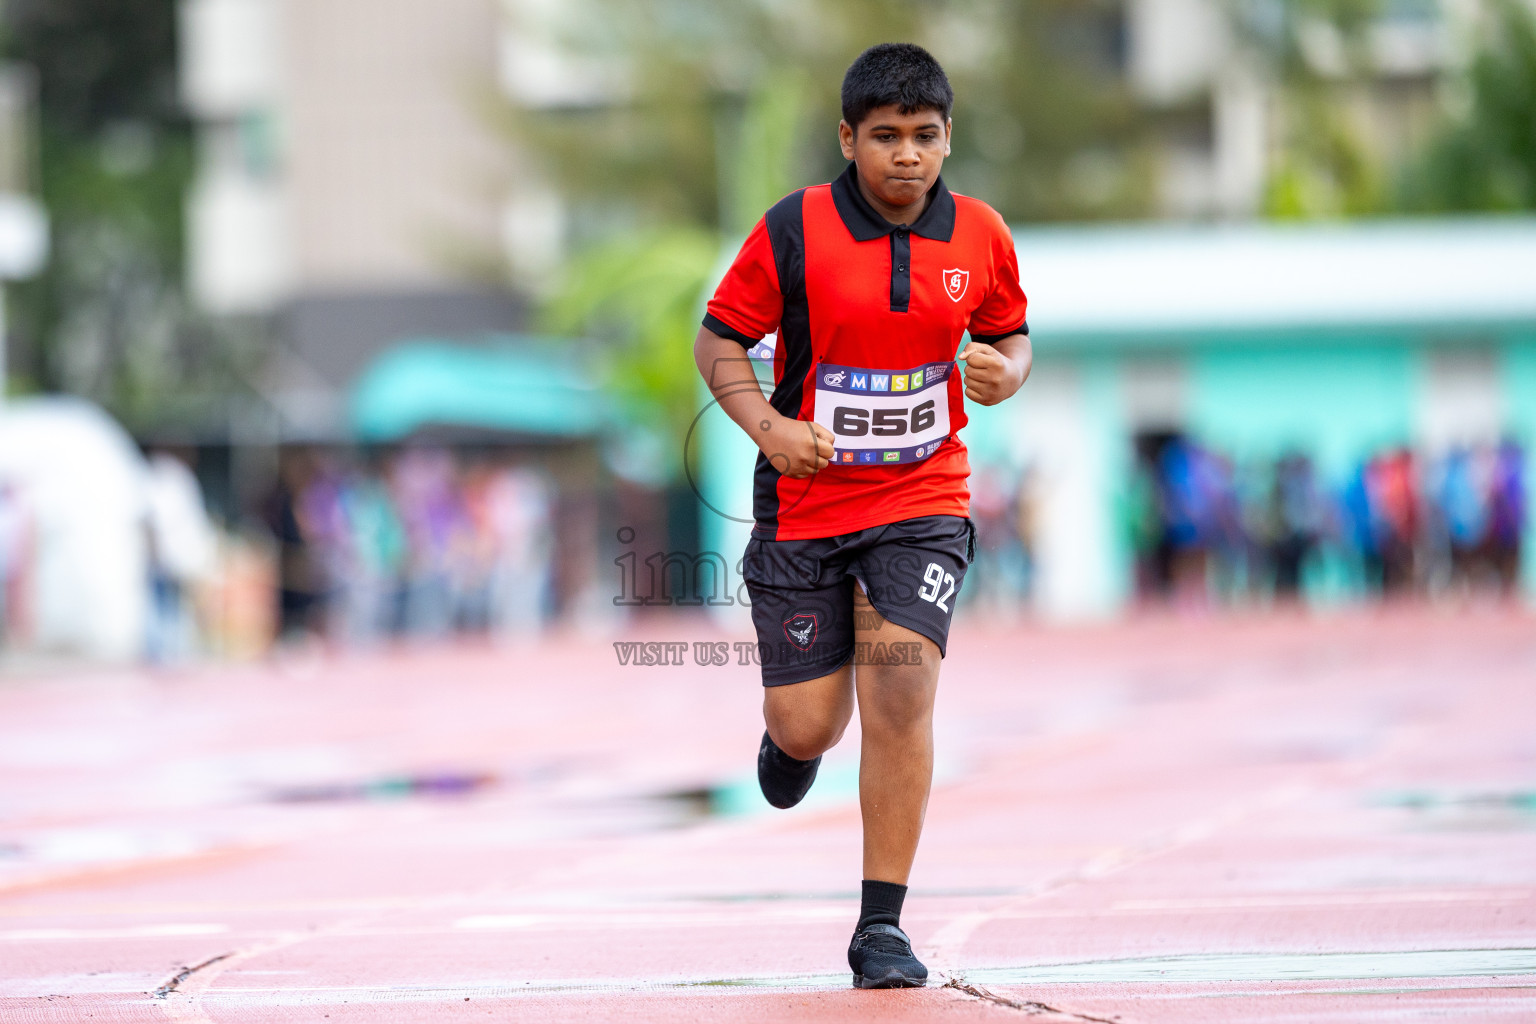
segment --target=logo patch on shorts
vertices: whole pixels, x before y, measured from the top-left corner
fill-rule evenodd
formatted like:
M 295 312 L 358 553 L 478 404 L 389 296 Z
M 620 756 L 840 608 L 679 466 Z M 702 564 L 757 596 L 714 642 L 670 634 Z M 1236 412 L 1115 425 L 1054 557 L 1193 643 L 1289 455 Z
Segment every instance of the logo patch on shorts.
M 803 651 L 808 650 L 816 641 L 818 630 L 818 621 L 815 613 L 798 613 L 783 623 L 785 635 L 794 646 Z

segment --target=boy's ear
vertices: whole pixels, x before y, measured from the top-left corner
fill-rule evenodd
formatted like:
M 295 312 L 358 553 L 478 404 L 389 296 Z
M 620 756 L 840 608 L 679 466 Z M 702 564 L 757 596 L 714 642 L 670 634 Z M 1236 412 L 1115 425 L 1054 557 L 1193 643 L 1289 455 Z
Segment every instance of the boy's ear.
M 945 137 L 944 156 L 947 157 L 951 155 L 952 130 L 953 129 L 952 118 L 947 117 L 945 123 Z
M 844 158 L 850 161 L 854 159 L 854 148 L 855 130 L 844 120 L 840 120 L 838 128 L 840 146 Z

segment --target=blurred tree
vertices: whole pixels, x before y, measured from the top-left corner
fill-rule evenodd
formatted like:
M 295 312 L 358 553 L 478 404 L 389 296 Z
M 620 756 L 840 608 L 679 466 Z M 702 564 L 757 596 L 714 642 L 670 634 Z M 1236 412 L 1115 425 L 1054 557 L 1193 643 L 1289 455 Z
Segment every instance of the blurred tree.
M 927 45 L 947 68 L 957 93 L 955 151 L 946 172 L 955 188 L 980 192 L 1011 221 L 1127 217 L 1148 212 L 1151 197 L 1135 156 L 1147 140 L 1137 110 L 1118 72 L 1123 61 L 1122 5 L 1114 0 L 938 0 L 804 0 L 794 3 L 745 0 L 716 4 L 679 0 L 637 5 L 617 0 L 573 0 L 560 26 L 533 29 L 556 34 L 559 47 L 611 65 L 619 82 L 608 103 L 512 110 L 518 140 L 541 159 L 567 196 L 586 202 L 594 214 L 578 227 L 587 237 L 608 233 L 616 207 L 658 221 L 678 220 L 742 231 L 740 200 L 721 193 L 736 180 L 722 168 L 760 144 L 742 129 L 754 98 L 799 108 L 790 148 L 787 187 L 827 180 L 842 169 L 836 142 L 841 77 L 849 61 L 869 44 L 907 38 Z M 1084 182 L 1085 161 L 1101 169 Z
M 1370 46 L 1369 31 L 1381 13 L 1382 0 L 1271 0 L 1236 4 L 1233 8 L 1240 36 L 1248 53 L 1257 59 L 1276 88 L 1274 147 L 1263 210 L 1268 216 L 1284 219 L 1365 215 L 1382 211 L 1387 201 L 1385 157 L 1370 145 L 1363 120 L 1369 116 L 1369 93 L 1379 73 Z
M 1401 206 L 1419 212 L 1479 211 L 1536 209 L 1536 14 L 1517 0 L 1489 0 L 1478 49 L 1462 82 L 1456 85 L 1461 111 L 1447 115 L 1423 156 L 1405 173 L 1400 193 Z
M 5 0 L 5 55 L 35 67 L 38 79 L 38 190 L 51 218 L 52 258 L 39 278 L 15 286 L 14 317 L 20 373 L 40 390 L 77 392 L 101 402 L 132 425 L 163 414 L 166 399 L 183 396 L 190 381 L 225 378 L 220 351 L 205 330 L 188 320 L 182 297 L 183 200 L 192 170 L 191 130 L 177 108 L 176 0 Z
M 619 0 L 571 0 L 558 22 L 522 26 L 612 71 L 610 95 L 600 103 L 511 108 L 507 118 L 513 136 L 572 205 L 574 258 L 547 308 L 551 329 L 589 333 L 610 342 L 618 392 L 679 440 L 696 412 L 691 348 L 702 295 L 722 255 L 775 201 L 797 187 L 834 178 L 844 164 L 836 142 L 842 73 L 859 51 L 877 42 L 909 38 L 927 45 L 947 68 L 956 92 L 954 152 L 944 171 L 951 188 L 980 195 L 1013 221 L 1123 217 L 1146 214 L 1152 202 L 1148 141 L 1118 70 L 1121 63 L 1121 6 L 1113 0 L 940 0 L 798 0 L 794 2 L 667 0 L 641 6 Z

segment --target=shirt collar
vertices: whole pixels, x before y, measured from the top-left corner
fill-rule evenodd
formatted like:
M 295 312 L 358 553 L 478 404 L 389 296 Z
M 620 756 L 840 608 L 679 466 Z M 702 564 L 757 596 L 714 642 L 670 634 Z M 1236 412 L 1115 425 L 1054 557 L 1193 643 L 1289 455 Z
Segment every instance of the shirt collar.
M 837 210 L 846 227 L 857 241 L 867 241 L 886 236 L 901 226 L 888 221 L 874 210 L 862 194 L 858 184 L 856 164 L 849 162 L 844 172 L 831 185 L 832 196 Z M 909 228 L 912 233 L 937 241 L 950 242 L 955 222 L 955 202 L 940 176 L 929 190 L 929 202 L 923 213 Z

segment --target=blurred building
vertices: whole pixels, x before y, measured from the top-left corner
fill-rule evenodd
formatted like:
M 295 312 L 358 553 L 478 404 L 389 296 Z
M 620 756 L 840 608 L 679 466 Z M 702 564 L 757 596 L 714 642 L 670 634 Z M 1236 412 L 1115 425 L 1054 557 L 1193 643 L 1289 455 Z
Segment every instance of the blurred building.
M 196 177 L 188 199 L 188 290 L 195 304 L 212 316 L 249 323 L 273 342 L 260 383 L 266 406 L 229 430 L 230 478 L 245 511 L 260 508 L 282 544 L 313 547 L 316 558 L 348 548 L 288 513 L 268 515 L 273 506 L 326 505 L 325 493 L 372 495 L 402 443 L 431 446 L 457 487 L 487 467 L 534 466 L 555 491 L 554 602 L 563 613 L 582 601 L 593 585 L 595 493 L 601 485 L 595 438 L 608 426 L 607 410 L 590 394 L 593 374 L 565 342 L 557 360 L 545 340 L 526 336 L 531 296 L 559 261 L 562 225 L 558 194 L 517 172 L 516 143 L 505 123 L 506 99 L 527 81 L 542 83 L 542 101 L 557 102 L 558 75 L 515 39 L 504 3 L 493 0 L 180 0 L 180 88 L 198 135 Z M 342 594 L 356 581 L 331 565 L 326 586 Z M 281 587 L 308 593 L 312 585 L 289 579 L 286 559 Z M 279 470 L 310 466 L 297 484 Z
M 458 338 L 522 328 L 526 307 L 508 291 L 502 224 L 507 201 L 509 146 L 495 125 L 499 13 L 496 0 L 450 0 L 429 4 L 395 0 L 183 0 L 181 93 L 198 126 L 198 171 L 188 203 L 190 292 L 201 308 L 217 315 L 272 318 L 284 347 L 272 387 L 291 430 L 329 437 L 341 433 L 342 391 L 372 359 L 400 339 L 424 336 Z
M 1023 282 L 1029 293 L 1038 371 L 1016 401 L 975 411 L 968 439 L 978 459 L 1034 466 L 1042 484 L 1036 520 L 1037 600 L 1046 611 L 1063 615 L 1097 614 L 1119 606 L 1133 594 L 1132 552 L 1124 518 L 1138 455 L 1172 438 L 1187 438 L 1238 468 L 1304 456 L 1315 469 L 1318 489 L 1342 495 L 1363 463 L 1383 452 L 1408 451 L 1427 462 L 1511 440 L 1523 445 L 1526 480 L 1531 480 L 1536 437 L 1536 218 L 1489 218 L 1290 226 L 1089 228 L 1015 231 Z M 1523 525 L 1526 593 L 1536 596 L 1536 530 L 1527 507 Z M 1348 597 L 1348 582 L 1324 571 L 1314 575 L 1313 597 Z
M 1162 144 L 1160 201 L 1167 216 L 1248 216 L 1257 212 L 1276 170 L 1275 162 L 1285 132 L 1323 131 L 1328 125 L 1285 124 L 1286 117 L 1308 116 L 1304 105 L 1287 110 L 1280 93 L 1302 76 L 1337 92 L 1335 107 L 1351 132 L 1381 165 L 1395 165 L 1422 141 L 1445 96 L 1445 73 L 1463 68 L 1471 58 L 1472 30 L 1482 4 L 1391 0 L 1372 8 L 1356 38 L 1347 37 L 1325 9 L 1285 3 L 1235 5 L 1213 0 L 1128 0 L 1125 4 L 1125 75 L 1157 124 Z
M 1035 374 L 1017 397 L 992 409 L 968 406 L 974 515 L 999 520 L 997 550 L 1022 547 L 1027 557 L 1027 602 L 1047 617 L 1071 619 L 1112 614 L 1143 595 L 1137 558 L 1170 547 L 1163 584 L 1188 593 L 1248 591 L 1264 602 L 1289 596 L 1325 603 L 1443 590 L 1473 557 L 1536 597 L 1536 519 L 1529 498 L 1536 456 L 1536 218 L 1484 218 L 1313 225 L 1081 227 L 1014 231 L 1036 353 Z M 709 534 L 718 551 L 739 550 L 749 522 L 751 444 L 721 416 L 705 419 L 703 495 L 714 509 Z M 1396 486 L 1399 494 L 1370 494 L 1378 507 L 1352 518 L 1353 490 Z M 1163 537 L 1139 538 L 1141 504 L 1162 504 L 1153 526 Z M 1499 463 L 1502 511 L 1475 490 L 1497 484 L 1482 467 Z M 1141 485 L 1148 470 L 1164 473 L 1154 495 Z M 1457 520 L 1471 525 L 1458 541 Z
M 1007 467 L 1035 491 L 997 503 L 997 520 L 1027 524 L 1031 599 L 1053 616 L 1094 615 L 1120 607 L 1134 592 L 1135 566 L 1122 519 L 1138 456 L 1171 438 L 1188 438 L 1238 460 L 1306 458 L 1330 488 L 1373 452 L 1404 445 L 1429 454 L 1515 437 L 1536 451 L 1534 372 L 1536 229 L 1528 220 L 1276 228 L 1242 226 L 1264 208 L 1295 134 L 1313 129 L 1295 92 L 1318 89 L 1382 167 L 1416 147 L 1467 60 L 1480 4 L 1392 0 L 1364 17 L 1353 36 L 1301 4 L 1227 5 L 1214 0 L 1129 0 L 1091 13 L 1111 55 L 1086 70 L 1128 83 L 1156 139 L 1157 211 L 1166 218 L 1233 225 L 1016 232 L 1040 359 L 1038 377 L 1019 401 L 976 415 L 969 439 L 979 463 Z M 526 109 L 588 109 L 621 100 L 627 92 L 623 54 L 596 59 L 564 44 L 581 35 L 572 6 L 551 0 L 182 0 L 182 95 L 199 128 L 198 174 L 188 202 L 190 293 L 208 313 L 269 323 L 280 342 L 268 394 L 282 421 L 271 440 L 397 440 L 466 407 L 477 409 L 476 430 L 544 420 L 537 401 L 516 402 L 521 355 L 483 363 L 453 350 L 522 329 L 528 302 L 560 263 L 573 223 L 588 215 L 624 224 L 623 211 L 573 209 L 554 182 L 523 168 L 497 114 L 507 100 Z M 701 430 L 704 548 L 735 553 L 746 530 L 748 443 L 723 422 Z M 565 394 L 577 382 L 540 377 L 544 392 Z M 509 380 L 508 403 L 485 388 Z M 408 425 L 369 436 L 376 422 Z
M 35 74 L 25 65 L 0 63 L 0 283 L 32 276 L 42 267 L 48 248 L 47 218 L 43 208 L 30 194 L 36 184 L 34 130 L 33 118 L 36 86 Z M 6 323 L 4 293 L 0 289 L 0 404 L 4 401 L 6 386 Z

